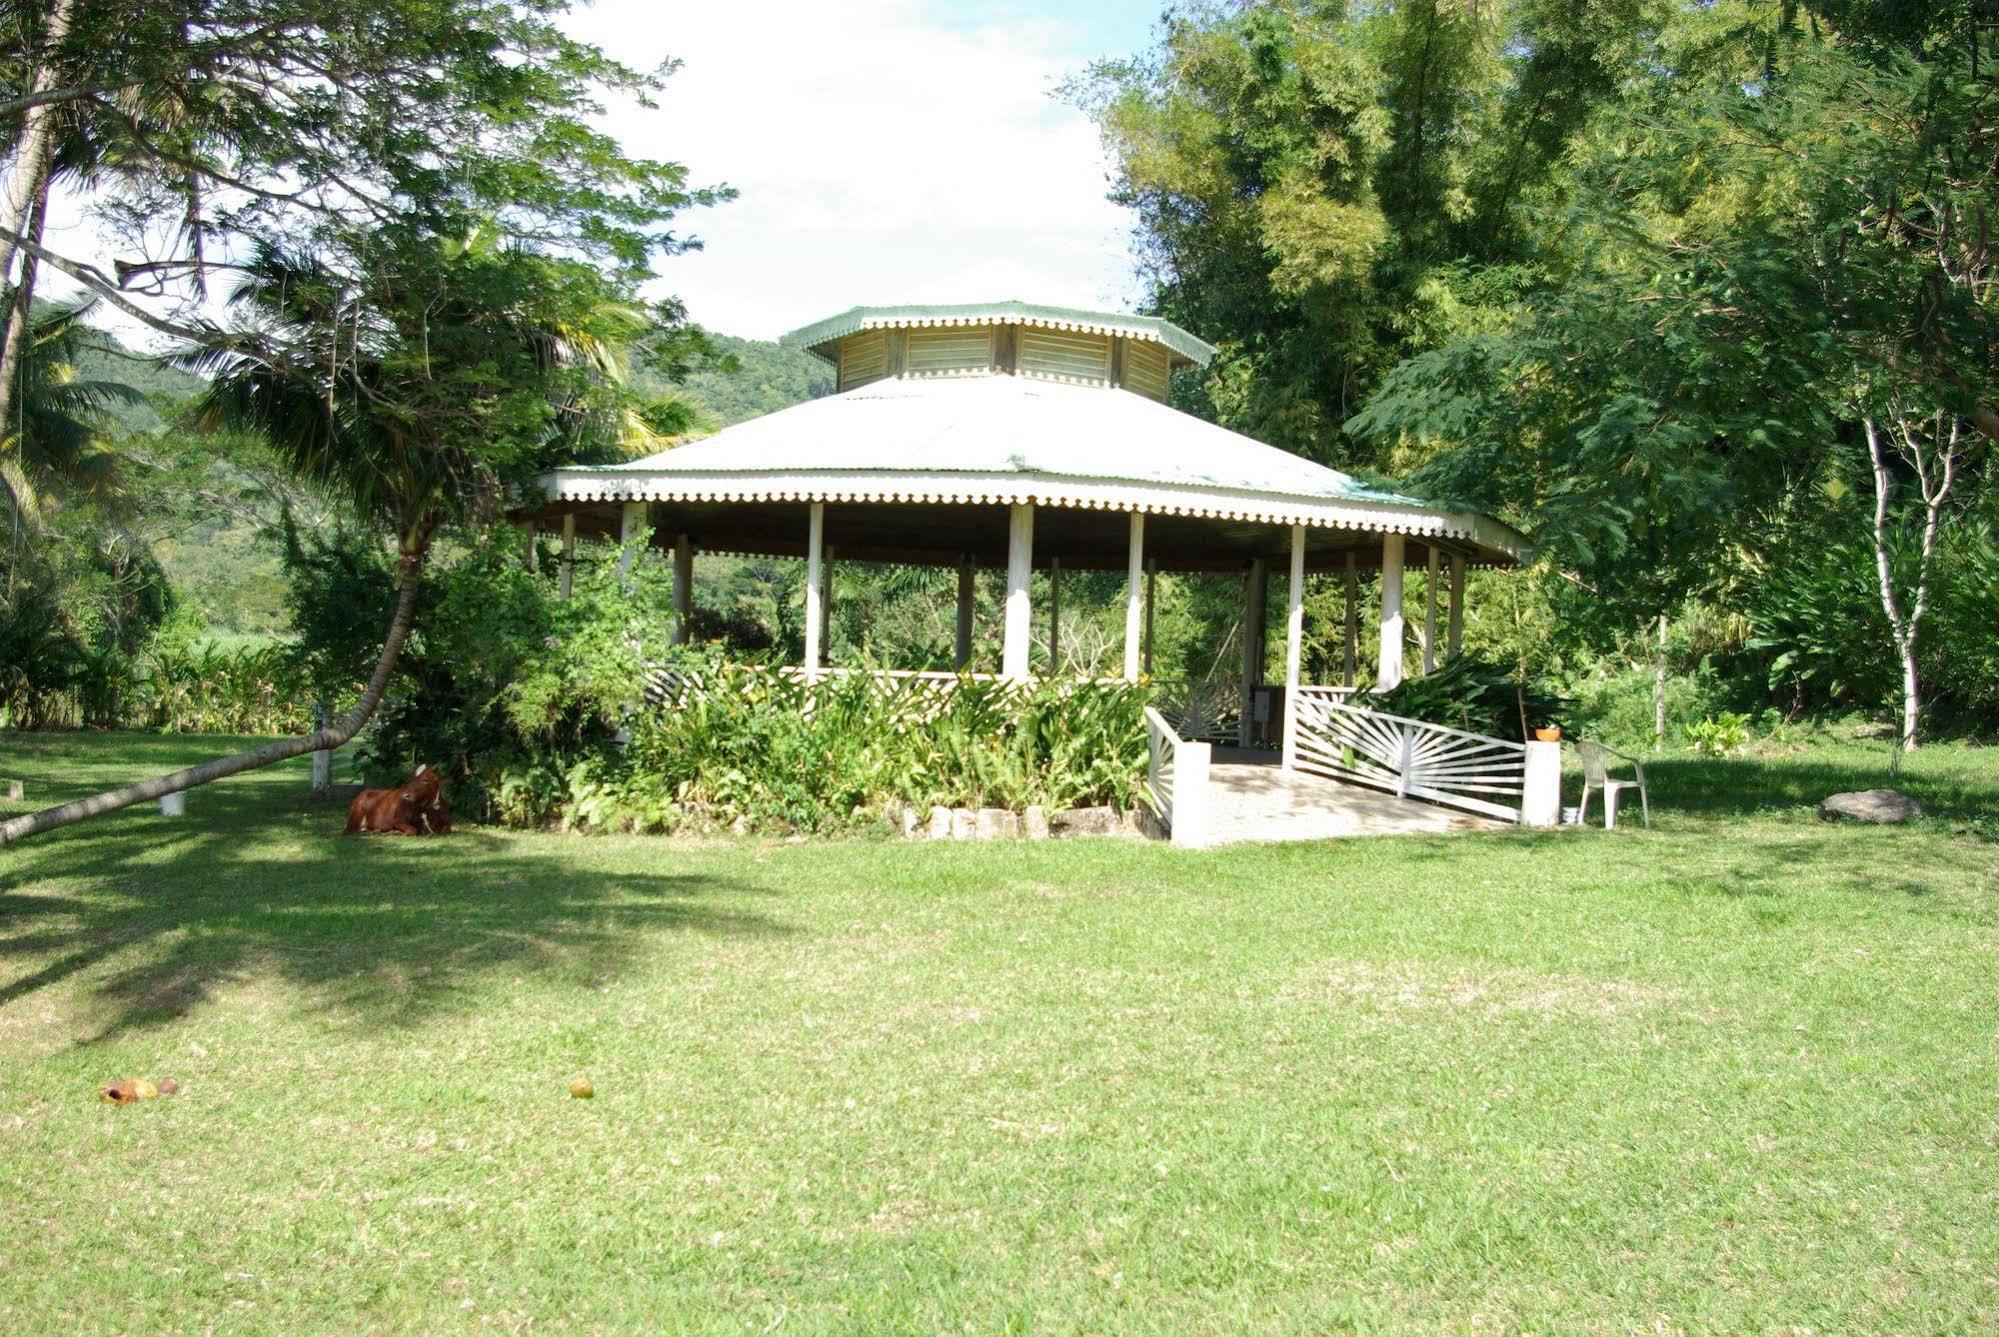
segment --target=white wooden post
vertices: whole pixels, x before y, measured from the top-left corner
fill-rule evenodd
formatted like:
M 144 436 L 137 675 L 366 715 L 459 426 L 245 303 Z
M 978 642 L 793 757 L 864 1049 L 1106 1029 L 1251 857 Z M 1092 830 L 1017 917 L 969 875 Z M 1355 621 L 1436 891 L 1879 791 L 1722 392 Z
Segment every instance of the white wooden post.
M 1301 666 L 1304 611 L 1305 547 L 1305 526 L 1295 523 L 1292 527 L 1289 578 L 1287 594 L 1285 679 L 1281 763 L 1284 770 L 1295 770 L 1297 750 L 1296 726 L 1297 714 L 1297 699 L 1301 684 Z
M 1175 748 L 1172 787 L 1172 814 L 1171 843 L 1180 847 L 1203 848 L 1209 844 L 1211 743 L 1182 741 Z
M 975 568 L 970 558 L 966 557 L 961 560 L 958 571 L 954 659 L 956 668 L 963 671 L 970 665 L 972 654 L 972 639 L 975 602 Z
M 620 537 L 621 551 L 617 569 L 621 578 L 628 576 L 637 555 L 637 544 L 644 540 L 647 518 L 647 503 L 628 501 L 623 504 L 620 523 Z
M 1427 546 L 1426 581 L 1426 600 L 1422 636 L 1421 658 L 1422 674 L 1427 675 L 1435 670 L 1436 664 L 1435 648 L 1436 644 L 1440 555 L 1436 547 L 1432 544 Z
M 1030 652 L 1032 632 L 1030 586 L 1034 511 L 1031 504 L 1018 504 L 1010 507 L 1008 569 L 1003 628 L 1002 673 L 1009 681 L 1024 682 L 1030 677 Z
M 313 795 L 322 797 L 328 794 L 331 788 L 331 769 L 332 751 L 324 749 L 311 753 L 311 791 Z M 316 702 L 313 709 L 313 721 L 315 731 L 326 729 L 331 723 L 331 708 L 326 702 Z
M 1551 827 L 1559 825 L 1561 802 L 1561 743 L 1530 741 L 1525 744 L 1525 763 L 1523 777 L 1521 824 L 1532 827 Z
M 1345 581 L 1343 685 L 1352 689 L 1356 680 L 1359 633 L 1359 595 L 1356 556 L 1351 550 L 1345 556 Z
M 1049 631 L 1048 674 L 1051 678 L 1058 675 L 1060 666 L 1060 589 L 1062 569 L 1059 558 L 1051 558 L 1049 573 Z
M 685 645 L 691 640 L 691 592 L 693 557 L 693 549 L 689 535 L 682 533 L 676 537 L 673 554 L 673 599 L 675 614 L 674 645 Z
M 1143 550 L 1144 542 L 1144 513 L 1132 512 L 1129 521 L 1127 588 L 1124 635 L 1123 676 L 1128 681 L 1137 681 L 1141 671 L 1143 629 L 1145 613 Z
M 1668 648 L 1669 625 L 1667 614 L 1662 612 L 1659 616 L 1657 627 L 1657 653 L 1655 658 L 1653 686 L 1654 722 L 1654 751 L 1663 750 L 1666 727 L 1666 656 Z M 1606 791 L 1606 802 L 1610 795 Z
M 1453 660 L 1462 653 L 1466 560 L 1462 554 L 1453 554 L 1450 559 L 1450 589 L 1447 618 L 1447 656 Z
M 1238 741 L 1241 747 L 1249 747 L 1253 739 L 1255 694 L 1263 671 L 1263 644 L 1267 588 L 1267 563 L 1261 557 L 1252 560 L 1246 579 L 1245 611 L 1243 624 L 1239 730 Z
M 1387 691 L 1399 685 L 1403 679 L 1404 636 L 1403 589 L 1404 535 L 1386 534 L 1383 541 L 1380 606 L 1380 641 L 1376 685 L 1376 691 Z
M 559 568 L 558 594 L 560 599 L 567 600 L 572 597 L 576 538 L 576 517 L 574 513 L 568 513 L 563 516 L 562 541 L 562 555 Z
M 806 582 L 803 669 L 807 682 L 818 679 L 820 665 L 820 648 L 824 615 L 823 607 L 822 562 L 824 541 L 824 502 L 812 502 L 809 508 Z
M 1158 560 L 1148 559 L 1144 599 L 1143 672 L 1148 678 L 1154 673 L 1154 616 L 1158 570 Z

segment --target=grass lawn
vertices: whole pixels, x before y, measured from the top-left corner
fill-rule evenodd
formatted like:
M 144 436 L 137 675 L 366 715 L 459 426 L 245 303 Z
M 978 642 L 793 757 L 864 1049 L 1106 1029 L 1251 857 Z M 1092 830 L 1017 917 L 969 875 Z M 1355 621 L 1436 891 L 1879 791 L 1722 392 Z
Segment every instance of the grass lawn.
M 1883 749 L 1824 748 L 1777 760 L 1657 765 L 1658 829 L 1365 840 L 1191 854 L 1123 841 L 976 847 L 582 839 L 470 829 L 444 841 L 340 840 L 340 813 L 304 804 L 302 765 L 194 793 L 182 821 L 135 810 L 0 853 L 0 1328 L 420 1329 L 462 1318 L 507 1327 L 877 1329 L 1993 1330 L 1999 1309 L 1999 752 L 1940 746 L 1913 758 L 1902 781 L 1935 815 L 1902 830 L 1822 825 L 1810 808 L 1829 789 L 1879 784 Z M 24 776 L 41 803 L 213 753 L 213 739 L 0 736 L 0 776 Z M 93 1099 L 98 1083 L 141 1073 L 180 1079 L 177 1097 L 120 1109 Z

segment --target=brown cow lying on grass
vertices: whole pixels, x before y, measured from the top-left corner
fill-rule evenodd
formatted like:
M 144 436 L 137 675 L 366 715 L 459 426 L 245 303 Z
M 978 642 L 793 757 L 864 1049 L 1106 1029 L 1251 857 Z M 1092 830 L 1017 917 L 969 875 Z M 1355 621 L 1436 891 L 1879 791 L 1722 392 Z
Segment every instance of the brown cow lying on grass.
M 452 831 L 451 808 L 441 794 L 442 776 L 427 764 L 419 764 L 404 786 L 394 789 L 370 789 L 357 795 L 350 806 L 345 834 L 377 832 L 409 835 L 448 834 Z

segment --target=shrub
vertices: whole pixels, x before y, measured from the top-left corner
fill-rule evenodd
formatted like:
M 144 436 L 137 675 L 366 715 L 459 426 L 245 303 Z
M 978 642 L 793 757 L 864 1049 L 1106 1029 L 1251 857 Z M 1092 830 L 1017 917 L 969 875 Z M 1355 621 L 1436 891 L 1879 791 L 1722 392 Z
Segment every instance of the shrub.
M 644 710 L 631 720 L 629 744 L 621 751 L 603 751 L 567 771 L 563 792 L 532 774 L 516 774 L 502 789 L 520 799 L 558 797 L 564 824 L 591 828 L 668 829 L 687 820 L 746 824 L 756 830 L 833 830 L 903 805 L 1023 808 L 1135 803 L 1145 767 L 1143 711 L 1150 690 L 1122 683 L 1045 683 L 1030 688 L 966 679 L 945 686 L 856 672 L 809 685 L 772 666 L 683 662 L 693 684 L 671 705 Z
M 129 694 L 122 721 L 131 726 L 170 732 L 277 734 L 302 732 L 312 726 L 312 692 L 291 645 L 276 643 L 225 648 L 212 644 L 186 645 L 169 643 L 155 646 Z
M 1532 676 L 1522 678 L 1512 665 L 1461 655 L 1433 673 L 1406 679 L 1399 686 L 1372 699 L 1370 705 L 1386 712 L 1498 738 L 1524 740 L 1523 715 L 1526 729 L 1561 725 L 1569 704 L 1545 682 Z
M 1686 725 L 1682 731 L 1691 749 L 1699 755 L 1722 758 L 1739 754 L 1746 749 L 1749 739 L 1750 717 L 1734 712 L 1720 712 L 1697 723 Z
M 1574 688 L 1575 695 L 1569 718 L 1576 733 L 1622 748 L 1650 747 L 1655 739 L 1654 676 L 1652 670 L 1639 668 L 1591 679 Z M 1677 734 L 1679 724 L 1701 718 L 1726 707 L 1727 699 L 1720 687 L 1706 675 L 1669 674 L 1665 686 L 1668 729 Z
M 190 641 L 186 624 L 170 621 L 134 651 L 117 644 L 93 644 L 78 639 L 49 600 L 31 595 L 17 600 L 12 616 L 0 620 L 0 721 L 17 728 L 127 728 L 177 732 L 275 734 L 300 731 L 310 724 L 312 693 L 290 646 L 276 643 L 228 648 Z
M 1769 693 L 1790 703 L 1794 713 L 1874 708 L 1894 699 L 1896 677 L 1889 633 L 1882 612 L 1873 555 L 1866 544 L 1834 531 L 1815 541 L 1789 544 L 1782 559 L 1745 587 L 1745 609 L 1755 630 L 1746 647 L 1765 656 Z

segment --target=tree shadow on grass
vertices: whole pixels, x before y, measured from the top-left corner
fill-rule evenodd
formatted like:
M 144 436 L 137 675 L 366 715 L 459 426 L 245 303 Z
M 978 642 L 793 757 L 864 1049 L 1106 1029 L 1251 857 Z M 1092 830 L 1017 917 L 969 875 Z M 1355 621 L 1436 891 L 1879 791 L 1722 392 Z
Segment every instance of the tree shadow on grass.
M 1812 809 L 1833 793 L 1891 787 L 1917 798 L 1929 817 L 1966 823 L 1989 819 L 1999 808 L 1999 767 L 1988 767 L 1989 774 L 1954 774 L 1915 763 L 1891 780 L 1885 756 L 1877 763 L 1857 759 L 1850 763 L 1818 758 L 1716 758 L 1669 757 L 1645 762 L 1655 810 L 1718 816 L 1745 816 L 1787 810 Z M 1627 794 L 1619 818 L 1629 817 L 1632 807 Z M 1572 799 L 1578 784 L 1572 779 L 1566 786 Z
M 0 978 L 0 1011 L 19 1006 L 56 983 L 108 971 L 89 991 L 105 1015 L 96 1040 L 187 1015 L 233 984 L 272 978 L 295 986 L 317 1005 L 374 1028 L 402 1027 L 472 1005 L 498 982 L 533 975 L 590 988 L 618 976 L 665 931 L 736 937 L 779 936 L 796 930 L 741 901 L 770 891 L 707 872 L 670 873 L 603 867 L 601 859 L 552 857 L 550 847 L 476 829 L 432 840 L 341 837 L 342 814 L 271 783 L 224 783 L 199 791 L 188 818 L 170 823 L 142 809 L 113 815 L 0 854 L 0 963 L 24 962 L 25 972 Z
M 1463 873 L 1465 840 L 1479 840 L 1495 860 L 1526 859 L 1544 869 L 1567 863 L 1578 891 L 1592 894 L 1610 885 L 1693 899 L 1722 898 L 1756 905 L 1758 917 L 1774 923 L 1790 914 L 1789 906 L 1806 892 L 1831 892 L 1877 899 L 1888 897 L 1918 913 L 1978 923 L 1994 923 L 1996 905 L 1990 899 L 1941 894 L 1948 887 L 1928 861 L 1897 858 L 1872 844 L 1875 838 L 1893 839 L 1893 828 L 1863 828 L 1815 822 L 1808 825 L 1768 826 L 1752 839 L 1731 840 L 1726 832 L 1691 843 L 1667 830 L 1642 831 L 1639 827 L 1511 831 L 1482 836 L 1408 840 L 1402 856 L 1410 865 L 1439 865 L 1430 876 L 1441 879 Z

